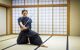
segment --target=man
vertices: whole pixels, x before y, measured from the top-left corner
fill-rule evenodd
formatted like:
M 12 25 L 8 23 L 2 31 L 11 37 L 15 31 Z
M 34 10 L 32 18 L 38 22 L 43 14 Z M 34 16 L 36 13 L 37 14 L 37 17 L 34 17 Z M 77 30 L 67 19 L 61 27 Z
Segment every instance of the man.
M 28 11 L 26 10 L 22 10 L 22 14 L 23 16 L 19 18 L 18 19 L 18 23 L 21 29 L 21 31 L 19 35 L 17 40 L 17 44 L 26 44 L 30 42 L 30 44 L 37 45 L 43 47 L 48 47 L 44 45 L 42 45 L 42 41 L 38 33 L 35 32 L 31 30 L 31 25 L 32 21 L 31 18 L 27 17 Z

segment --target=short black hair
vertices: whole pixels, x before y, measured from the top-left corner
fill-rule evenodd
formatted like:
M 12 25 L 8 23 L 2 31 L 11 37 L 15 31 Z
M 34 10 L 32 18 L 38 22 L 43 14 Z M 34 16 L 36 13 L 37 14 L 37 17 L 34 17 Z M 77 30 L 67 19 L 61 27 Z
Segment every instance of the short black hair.
M 28 10 L 22 10 L 22 15 L 24 11 L 28 12 Z

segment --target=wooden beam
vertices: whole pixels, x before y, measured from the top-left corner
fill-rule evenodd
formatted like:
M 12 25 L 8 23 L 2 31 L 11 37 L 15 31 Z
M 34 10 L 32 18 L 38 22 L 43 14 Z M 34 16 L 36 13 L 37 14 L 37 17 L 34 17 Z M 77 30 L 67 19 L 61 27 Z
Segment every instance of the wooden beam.
M 14 8 L 23 8 L 34 7 L 66 7 L 68 5 L 66 4 L 47 4 L 45 5 L 16 5 L 11 7 Z
M 70 34 L 70 0 L 67 0 L 67 32 L 69 36 Z
M 66 34 L 40 34 L 38 35 L 42 35 L 51 36 L 51 35 L 54 36 L 66 36 Z M 18 35 L 20 33 L 13 33 L 13 35 Z
M 39 7 L 37 7 L 37 32 L 39 32 Z M 39 6 L 39 0 L 37 2 Z
M 0 3 L 0 6 L 4 7 L 9 8 L 12 6 Z
M 12 35 L 13 26 L 12 28 L 13 25 L 12 20 L 13 22 L 12 15 L 12 8 L 10 8 L 10 13 L 11 11 L 10 18 L 10 32 Z
M 8 8 L 6 8 L 6 36 L 8 33 Z
M 12 8 L 12 6 L 11 6 L 10 10 L 11 14 L 10 17 L 11 15 L 10 20 L 10 30 L 11 32 L 9 33 L 13 34 L 13 18 L 12 13 L 13 15 L 12 11 L 13 13 Z M 11 4 L 12 5 L 12 1 Z
M 55 36 L 66 36 L 66 34 L 39 34 L 41 35 L 45 35 L 52 36 L 50 35 Z

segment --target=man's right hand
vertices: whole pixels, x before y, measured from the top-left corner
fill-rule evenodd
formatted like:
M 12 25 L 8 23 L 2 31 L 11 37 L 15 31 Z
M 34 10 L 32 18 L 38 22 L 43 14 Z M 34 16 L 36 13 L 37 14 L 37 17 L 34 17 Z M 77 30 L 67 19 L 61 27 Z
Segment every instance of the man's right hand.
M 23 22 L 20 22 L 21 30 L 24 30 L 28 28 L 26 27 L 24 27 L 26 26 L 21 23 Z
M 28 28 L 24 26 L 24 27 L 21 28 L 21 30 L 24 30 Z

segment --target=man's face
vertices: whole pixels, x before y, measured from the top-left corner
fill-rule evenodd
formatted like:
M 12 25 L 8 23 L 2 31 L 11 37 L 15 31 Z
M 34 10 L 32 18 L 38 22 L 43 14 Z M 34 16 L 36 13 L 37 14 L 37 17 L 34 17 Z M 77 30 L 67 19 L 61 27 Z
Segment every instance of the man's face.
M 23 16 L 27 16 L 28 12 L 26 11 L 25 10 L 22 14 Z

